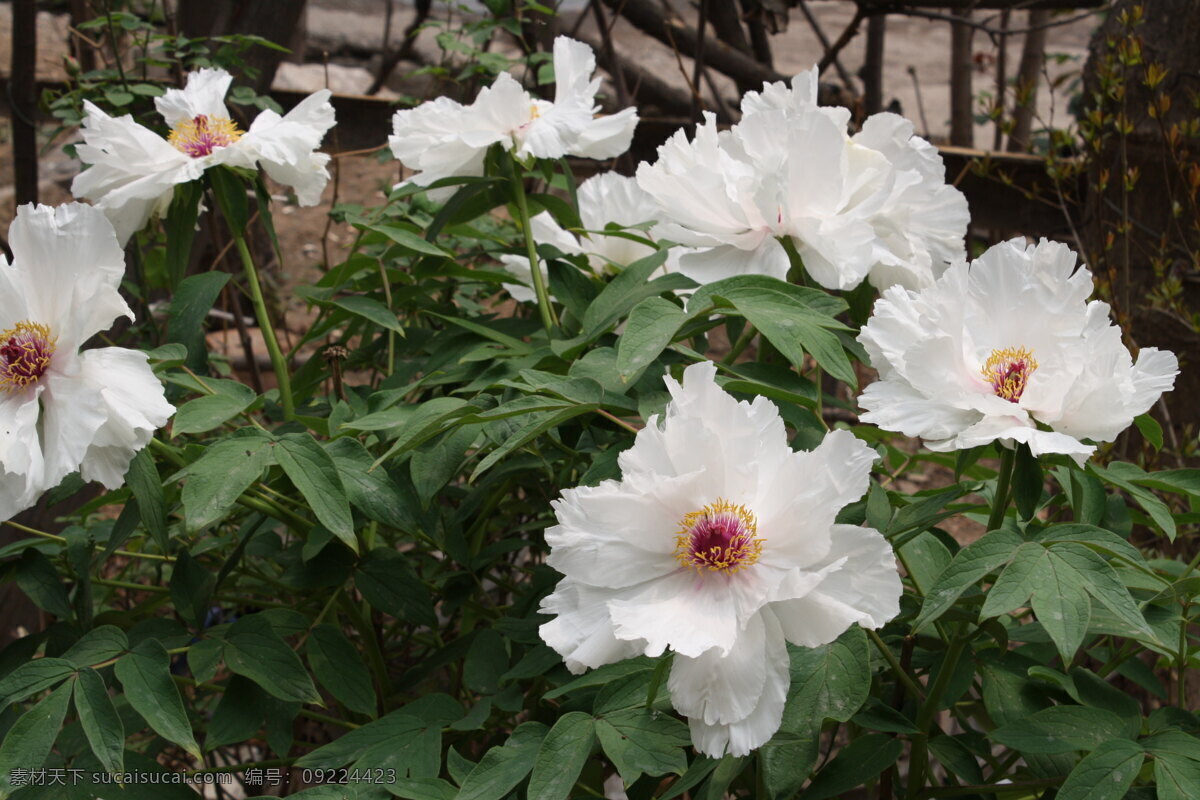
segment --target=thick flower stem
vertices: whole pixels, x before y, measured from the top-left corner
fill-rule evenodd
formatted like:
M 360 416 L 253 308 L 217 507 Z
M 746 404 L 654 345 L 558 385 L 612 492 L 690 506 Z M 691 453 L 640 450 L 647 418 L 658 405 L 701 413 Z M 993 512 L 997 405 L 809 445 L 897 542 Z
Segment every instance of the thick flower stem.
M 928 772 L 928 740 L 942 697 L 956 670 L 958 662 L 966 645 L 966 638 L 961 636 L 952 638 L 936 678 L 930 687 L 925 701 L 919 710 L 916 725 L 921 732 L 914 737 L 911 754 L 908 789 L 906 795 L 909 800 L 916 800 L 921 794 Z
M 987 525 L 987 531 L 996 530 L 1001 526 L 1009 504 L 1010 487 L 1015 464 L 1015 450 L 1001 446 L 1001 459 L 992 506 Z
M 558 324 L 557 318 L 551 305 L 541 268 L 536 245 L 531 227 L 527 198 L 523 182 L 523 171 L 520 162 L 514 158 L 512 184 L 513 190 L 530 264 L 531 274 L 542 322 L 548 336 L 552 335 Z
M 251 300 L 276 376 L 285 419 L 290 420 L 295 417 L 295 410 L 288 367 L 269 317 L 257 271 L 243 235 L 235 233 L 233 238 L 242 262 Z

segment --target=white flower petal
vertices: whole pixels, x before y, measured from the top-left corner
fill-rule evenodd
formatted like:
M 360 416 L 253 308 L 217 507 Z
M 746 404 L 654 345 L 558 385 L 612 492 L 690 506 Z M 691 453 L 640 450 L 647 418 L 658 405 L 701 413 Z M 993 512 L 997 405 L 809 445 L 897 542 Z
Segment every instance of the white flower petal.
M 8 278 L 16 283 L 29 321 L 49 325 L 59 348 L 75 350 L 99 331 L 108 329 L 116 316 L 126 316 L 132 320 L 134 315 L 117 290 L 125 272 L 124 257 L 111 225 L 100 210 L 80 203 L 70 203 L 55 207 L 31 204 L 20 207 L 10 228 L 9 239 L 15 262 L 8 270 Z
M 628 641 L 641 640 L 645 642 L 644 654 L 656 657 L 669 647 L 677 653 L 695 657 L 715 647 L 726 654 L 736 645 L 740 624 L 731 592 L 739 586 L 744 575 L 722 576 L 700 575 L 694 571 L 681 568 L 666 576 L 634 587 L 607 603 L 617 638 Z
M 833 525 L 831 546 L 825 563 L 844 562 L 840 568 L 827 572 L 819 585 L 801 597 L 770 604 L 788 641 L 804 647 L 814 647 L 831 642 L 854 623 L 870 628 L 879 628 L 899 613 L 899 599 L 903 590 L 892 549 L 883 536 L 873 529 L 846 525 Z
M 671 672 L 672 702 L 684 714 L 681 704 L 694 705 L 693 695 L 704 692 L 704 711 L 727 709 L 736 704 L 739 710 L 749 705 L 741 694 L 759 683 L 756 679 L 750 686 L 743 670 L 761 671 L 763 679 L 748 713 L 726 722 L 711 721 L 703 714 L 689 715 L 689 725 L 694 745 L 698 751 L 713 758 L 719 758 L 726 754 L 742 756 L 765 744 L 779 728 L 790 682 L 789 659 L 780 625 L 769 608 L 755 618 L 763 630 L 761 642 L 742 641 L 730 655 L 722 658 L 712 652 L 694 660 L 677 656 Z
M 766 238 L 759 247 L 750 250 L 728 245 L 697 250 L 681 254 L 679 258 L 679 272 L 702 285 L 738 275 L 749 274 L 764 275 L 781 279 L 786 277 L 790 264 L 787 254 L 782 245 L 773 238 Z
M 621 588 L 657 578 L 675 571 L 679 566 L 674 558 L 675 538 L 681 514 L 661 504 L 656 497 L 631 491 L 616 481 L 606 481 L 595 487 L 578 487 L 564 491 L 561 498 L 552 503 L 559 523 L 545 531 L 546 540 L 552 549 L 546 563 L 563 573 L 596 587 Z
M 173 127 L 186 120 L 191 120 L 198 116 L 230 118 L 224 100 L 225 96 L 232 82 L 232 76 L 223 69 L 203 68 L 189 74 L 185 88 L 181 90 L 173 88 L 169 89 L 161 96 L 155 99 L 155 106 L 169 126 Z
M 50 487 L 44 484 L 44 462 L 37 429 L 40 409 L 39 397 L 43 389 L 36 387 L 22 392 L 0 392 L 0 520 L 8 520 L 34 503 L 41 492 Z
M 540 626 L 539 633 L 543 641 L 562 656 L 569 670 L 574 674 L 638 655 L 646 645 L 639 640 L 620 640 L 615 637 L 606 602 L 616 596 L 615 590 L 599 589 L 566 577 L 550 596 L 544 598 L 539 609 L 539 613 L 556 615 L 555 619 Z
M 306 98 L 283 117 L 267 109 L 258 115 L 246 133 L 229 149 L 243 154 L 250 163 L 259 162 L 272 179 L 295 189 L 300 206 L 316 205 L 329 178 L 327 167 L 330 155 L 316 152 L 325 134 L 335 123 L 334 109 L 329 101 L 331 94 L 328 90 L 320 90 Z
M 88 101 L 84 101 L 85 118 L 81 132 L 85 141 L 75 149 L 82 162 L 91 166 L 76 176 L 71 186 L 74 196 L 88 200 L 103 210 L 115 229 L 118 241 L 123 246 L 134 233 L 142 229 L 153 215 L 165 213 L 173 194 L 175 185 L 196 179 L 202 174 L 206 165 L 202 160 L 189 158 L 155 133 L 137 123 L 128 115 L 117 118 L 110 117 Z
M 86 481 L 97 480 L 110 490 L 122 485 L 129 463 L 136 453 L 148 444 L 155 431 L 166 423 L 176 409 L 166 401 L 163 385 L 150 367 L 145 353 L 117 347 L 109 347 L 86 351 L 80 355 L 81 379 L 89 388 L 93 403 L 103 409 L 105 420 L 88 444 L 88 448 L 80 465 L 81 477 Z

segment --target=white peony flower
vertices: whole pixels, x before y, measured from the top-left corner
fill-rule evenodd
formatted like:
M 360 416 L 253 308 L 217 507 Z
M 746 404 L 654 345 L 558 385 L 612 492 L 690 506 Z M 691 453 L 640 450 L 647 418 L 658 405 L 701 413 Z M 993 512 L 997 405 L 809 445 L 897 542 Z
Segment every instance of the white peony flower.
M 609 223 L 628 228 L 656 220 L 659 215 L 657 204 L 639 187 L 634 179 L 612 172 L 598 174 L 581 183 L 577 188 L 578 210 L 585 233 L 578 237 L 562 228 L 547 211 L 532 217 L 531 226 L 535 241 L 552 245 L 567 255 L 587 254 L 590 269 L 598 273 L 618 271 L 656 252 L 655 247 L 621 236 L 604 234 Z M 499 257 L 508 272 L 521 280 L 523 284 L 502 284 L 511 296 L 520 302 L 536 302 L 535 292 L 529 287 L 532 280 L 528 257 L 514 254 Z M 681 248 L 672 248 L 663 266 L 650 277 L 677 271 Z M 646 231 L 634 230 L 629 234 L 642 238 L 652 238 Z M 549 280 L 547 266 L 543 260 L 541 267 L 544 276 Z
M 134 317 L 117 288 L 124 273 L 123 253 L 103 212 L 74 202 L 57 208 L 27 205 L 19 208 L 8 237 L 14 257 L 12 265 L 0 259 L 0 398 L 0 520 L 8 519 L 33 504 L 43 491 L 58 485 L 65 476 L 78 469 L 85 480 L 98 480 L 109 489 L 120 487 L 131 459 L 174 412 L 142 352 L 115 347 L 78 351 L 95 334 L 109 328 L 116 316 Z
M 418 171 L 407 181 L 423 187 L 448 176 L 481 176 L 488 147 L 499 142 L 521 160 L 531 157 L 553 159 L 568 155 L 599 159 L 613 158 L 627 151 L 638 120 L 635 108 L 628 108 L 610 116 L 594 116 L 599 109 L 594 100 L 602 79 L 591 77 L 595 70 L 595 58 L 590 46 L 561 35 L 554 43 L 555 100 L 551 102 L 531 96 L 511 74 L 502 72 L 491 86 L 481 90 L 474 102 L 468 107 L 443 96 L 412 109 L 397 111 L 393 119 L 394 135 L 388 139 L 394 155 L 407 167 Z M 432 197 L 446 199 L 454 189 L 434 190 Z
M 897 614 L 902 588 L 890 545 L 875 530 L 834 523 L 838 510 L 866 492 L 874 451 L 847 431 L 830 432 L 813 452 L 792 452 L 780 414 L 767 398 L 741 403 L 716 386 L 714 364 L 702 361 L 685 369 L 683 386 L 667 378 L 672 398 L 663 425 L 653 416 L 630 448 L 619 456 L 623 479 L 566 490 L 554 504 L 558 524 L 546 530 L 550 565 L 566 576 L 540 609 L 556 618 L 540 627 L 541 635 L 575 673 L 638 655 L 658 656 L 668 649 L 675 653 L 668 684 L 675 709 L 688 716 L 696 749 L 711 756 L 743 755 L 767 742 L 779 727 L 790 679 L 786 641 L 809 647 L 828 643 L 854 623 L 877 628 Z
M 659 149 L 658 162 L 639 166 L 638 183 L 657 200 L 666 223 L 658 231 L 667 238 L 705 250 L 681 258 L 681 271 L 702 284 L 745 273 L 786 277 L 790 264 L 781 240 L 790 238 L 812 278 L 828 289 L 852 289 L 868 277 L 880 289 L 897 282 L 913 289 L 931 283 L 953 258 L 961 257 L 968 218 L 965 197 L 944 182 L 944 168 L 935 148 L 913 134 L 911 124 L 894 114 L 873 115 L 858 135 L 848 136 L 849 111 L 816 105 L 817 75 L 815 69 L 796 76 L 790 89 L 781 83 L 764 85 L 763 92 L 748 92 L 742 102 L 743 120 L 726 132 L 717 133 L 714 116 L 708 115 L 691 142 L 681 130 Z
M 1028 443 L 1033 454 L 1065 453 L 1081 464 L 1096 448 L 1080 440 L 1110 441 L 1172 387 L 1179 368 L 1174 353 L 1143 347 L 1135 364 L 1121 340 L 1120 330 L 1109 321 L 1109 305 L 1099 301 L 1086 302 L 1093 289 L 1091 273 L 1084 267 L 1075 270 L 1076 254 L 1064 244 L 1043 240 L 1034 246 L 1016 239 L 993 246 L 970 266 L 964 261 L 955 264 L 933 285 L 916 293 L 896 286 L 884 292 L 859 337 L 881 379 L 868 386 L 858 402 L 867 412 L 861 420 L 923 440 L 932 451 L 965 449 L 995 441 Z
M 155 100 L 156 107 L 172 130 L 166 140 L 133 120 L 132 116 L 111 117 L 88 101 L 84 103 L 86 114 L 82 131 L 85 143 L 76 148 L 81 161 L 92 166 L 77 176 L 71 186 L 74 196 L 89 200 L 106 212 L 122 245 L 154 216 L 166 213 L 176 185 L 198 179 L 208 167 L 219 165 L 253 168 L 260 163 L 271 178 L 294 189 L 301 206 L 316 205 L 329 178 L 327 154 L 315 152 L 326 132 L 335 122 L 328 89 L 315 92 L 282 117 L 270 109 L 261 112 L 244 132 L 231 118 L 223 100 L 233 77 L 221 69 L 202 69 L 189 75 L 185 90 L 171 89 Z

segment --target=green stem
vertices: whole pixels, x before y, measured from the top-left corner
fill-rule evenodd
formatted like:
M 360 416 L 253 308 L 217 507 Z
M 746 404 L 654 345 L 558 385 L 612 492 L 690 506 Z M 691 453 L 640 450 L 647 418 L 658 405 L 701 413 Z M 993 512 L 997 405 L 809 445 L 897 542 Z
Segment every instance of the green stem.
M 64 537 L 35 529 L 7 519 L 2 523 L 20 531 L 60 543 L 65 544 L 68 540 Z M 174 557 L 149 553 L 144 553 L 118 549 L 114 551 L 115 555 L 131 558 L 136 558 L 166 562 L 170 563 L 175 561 Z
M 1001 525 L 1008 507 L 1011 481 L 1015 463 L 1015 450 L 1007 448 L 1001 446 L 1001 459 L 993 502 L 986 529 L 990 531 L 998 529 Z
M 559 322 L 551 305 L 541 268 L 536 246 L 531 227 L 526 194 L 523 182 L 523 170 L 519 161 L 514 157 L 512 161 L 514 170 L 512 182 L 514 197 L 516 202 L 529 260 L 532 280 L 543 325 L 548 336 L 552 334 Z
M 943 694 L 956 670 L 958 661 L 966 645 L 966 637 L 957 637 L 952 639 L 940 669 L 918 713 L 916 724 L 921 732 L 914 737 L 910 761 L 910 771 L 907 797 L 911 800 L 919 797 L 928 773 L 928 743 L 932 726 Z
M 743 330 L 737 340 L 732 346 L 730 351 L 721 362 L 728 365 L 732 365 L 751 342 L 757 333 L 756 329 L 752 324 L 747 321 Z
M 276 376 L 285 419 L 290 420 L 295 416 L 294 400 L 292 396 L 290 376 L 286 360 L 281 349 L 269 316 L 256 269 L 244 237 L 241 233 L 233 233 L 234 242 L 242 262 L 252 303 Z
M 918 683 L 908 674 L 887 645 L 874 629 L 866 629 L 867 634 L 888 663 L 890 667 L 902 684 L 915 700 L 919 702 L 923 699 L 924 695 Z

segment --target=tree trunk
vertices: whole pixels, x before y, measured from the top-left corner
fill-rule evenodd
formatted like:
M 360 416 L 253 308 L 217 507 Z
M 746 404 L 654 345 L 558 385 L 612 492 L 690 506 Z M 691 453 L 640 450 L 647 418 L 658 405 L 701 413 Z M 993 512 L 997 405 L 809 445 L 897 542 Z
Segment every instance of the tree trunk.
M 181 31 L 186 36 L 192 37 L 233 34 L 257 35 L 285 47 L 295 47 L 297 43 L 295 33 L 306 6 L 306 0 L 180 0 L 178 17 Z M 285 58 L 286 54 L 264 47 L 253 47 L 246 52 L 247 66 L 260 72 L 251 85 L 261 94 L 269 90 L 279 63 Z

